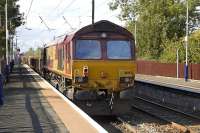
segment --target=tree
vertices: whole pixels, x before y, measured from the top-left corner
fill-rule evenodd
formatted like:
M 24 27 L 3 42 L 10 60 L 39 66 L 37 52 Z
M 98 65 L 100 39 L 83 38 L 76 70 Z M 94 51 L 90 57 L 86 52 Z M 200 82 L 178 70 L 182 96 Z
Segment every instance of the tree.
M 24 55 L 27 57 L 41 58 L 41 55 L 42 49 L 38 47 L 38 48 L 34 50 L 33 48 L 28 48 L 30 49 L 26 52 L 25 53 Z
M 126 21 L 126 27 L 134 34 L 134 27 L 135 22 L 137 25 L 137 37 L 138 57 L 144 57 L 152 59 L 159 59 L 162 53 L 166 47 L 167 43 L 165 43 L 175 38 L 179 39 L 185 35 L 186 10 L 186 5 L 185 0 L 113 0 L 110 4 L 110 9 L 115 10 L 119 8 L 121 9 L 121 13 L 119 17 L 121 20 Z M 190 28 L 190 33 L 199 26 L 200 22 L 200 13 L 196 9 L 197 6 L 200 6 L 199 0 L 189 0 Z M 137 22 L 135 21 L 137 17 Z
M 35 54 L 33 53 L 35 53 L 33 48 L 29 48 L 29 49 L 25 54 L 26 57 L 30 57 L 28 56 L 33 57 L 34 57 Z
M 9 35 L 13 36 L 15 33 L 15 29 L 22 24 L 23 24 L 23 14 L 20 14 L 19 11 L 19 5 L 18 5 L 15 3 L 19 0 L 8 0 L 8 25 Z M 0 18 L 1 23 L 0 32 L 0 57 L 2 57 L 5 53 L 5 4 L 6 0 L 1 0 L 0 3 L 0 12 L 1 20 Z
M 185 59 L 185 43 L 184 38 L 180 38 L 179 40 L 174 40 L 166 41 L 166 46 L 163 52 L 160 57 L 160 61 L 170 63 L 175 63 L 176 61 L 176 49 L 179 49 L 179 62 L 184 63 Z M 198 30 L 192 33 L 191 34 L 189 38 L 189 47 L 188 51 L 189 55 L 188 61 L 191 63 L 200 63 L 200 30 Z

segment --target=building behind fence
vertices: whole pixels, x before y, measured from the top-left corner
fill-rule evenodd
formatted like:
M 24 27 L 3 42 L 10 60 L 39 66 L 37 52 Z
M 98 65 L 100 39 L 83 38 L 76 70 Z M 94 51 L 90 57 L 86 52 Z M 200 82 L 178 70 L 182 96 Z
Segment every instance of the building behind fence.
M 137 62 L 137 73 L 140 74 L 150 75 L 159 76 L 173 77 L 177 77 L 177 64 L 175 63 L 163 63 L 152 61 L 144 61 L 140 60 L 138 61 Z M 200 80 L 200 64 L 189 64 L 189 69 L 188 67 L 189 74 L 189 78 L 191 79 Z M 179 66 L 179 72 L 178 74 L 180 78 L 184 78 L 184 64 L 180 63 Z

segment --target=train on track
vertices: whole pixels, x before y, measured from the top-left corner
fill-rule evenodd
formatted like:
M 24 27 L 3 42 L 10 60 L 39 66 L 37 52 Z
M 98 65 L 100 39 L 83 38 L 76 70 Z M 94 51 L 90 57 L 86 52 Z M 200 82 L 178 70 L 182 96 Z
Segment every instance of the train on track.
M 47 46 L 42 49 L 41 59 L 34 59 L 32 56 L 29 60 L 29 65 L 35 70 L 41 73 L 43 77 L 52 83 L 62 93 L 70 99 L 82 109 L 86 112 L 92 115 L 120 114 L 125 113 L 130 106 L 127 101 L 129 100 L 121 97 L 120 93 L 124 91 L 133 89 L 136 69 L 135 56 L 135 50 L 134 37 L 129 31 L 124 28 L 109 21 L 103 20 L 84 27 L 77 31 L 71 35 L 66 35 L 64 39 L 60 41 L 48 44 Z

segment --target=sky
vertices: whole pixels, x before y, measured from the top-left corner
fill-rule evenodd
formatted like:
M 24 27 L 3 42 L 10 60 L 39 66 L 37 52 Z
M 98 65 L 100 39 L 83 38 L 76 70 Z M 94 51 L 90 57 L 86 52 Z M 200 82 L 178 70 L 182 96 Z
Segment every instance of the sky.
M 77 30 L 86 25 L 91 24 L 92 19 L 91 16 L 91 6 L 92 0 L 33 0 L 31 6 L 31 0 L 19 0 L 18 4 L 20 5 L 20 12 L 24 14 L 25 24 L 17 28 L 16 32 L 18 42 L 18 46 L 21 50 L 23 52 L 27 51 L 31 47 L 35 49 L 42 46 L 46 43 L 52 42 L 56 38 L 63 35 L 72 33 Z M 102 20 L 108 20 L 120 25 L 124 25 L 124 23 L 119 20 L 118 17 L 120 10 L 112 11 L 109 8 L 108 3 L 112 0 L 95 0 L 95 22 Z

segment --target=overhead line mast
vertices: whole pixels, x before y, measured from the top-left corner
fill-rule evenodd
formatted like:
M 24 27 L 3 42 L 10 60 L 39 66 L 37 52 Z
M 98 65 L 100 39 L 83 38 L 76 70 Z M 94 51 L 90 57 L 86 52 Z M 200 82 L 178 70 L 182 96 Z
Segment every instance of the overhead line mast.
M 6 29 L 6 65 L 10 64 L 9 63 L 9 59 L 8 46 L 8 22 L 7 24 L 8 19 L 7 16 L 8 18 L 7 11 L 7 0 L 6 0 L 5 9 L 5 18 L 6 22 L 5 20 L 6 25 L 5 23 Z
M 92 0 L 92 24 L 94 24 L 94 20 L 95 10 L 95 2 L 96 1 Z

